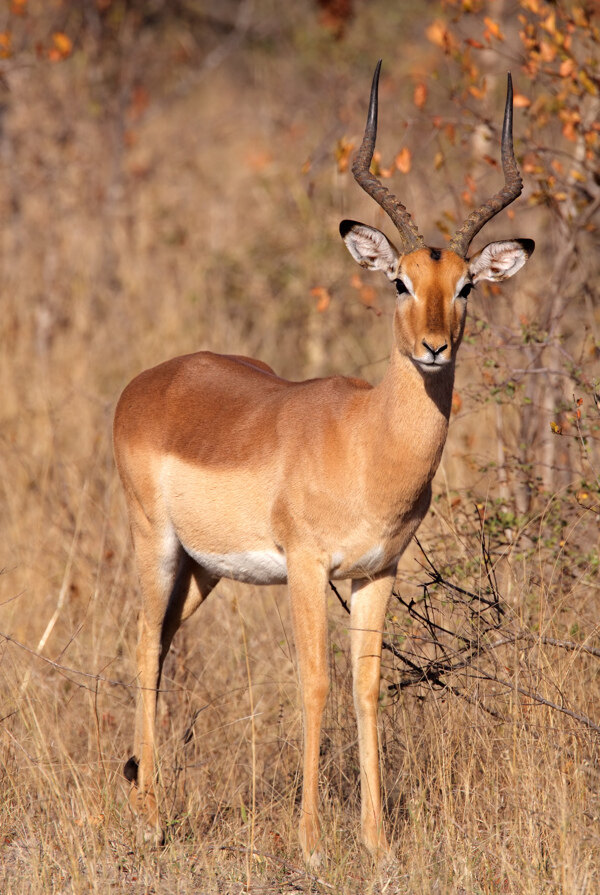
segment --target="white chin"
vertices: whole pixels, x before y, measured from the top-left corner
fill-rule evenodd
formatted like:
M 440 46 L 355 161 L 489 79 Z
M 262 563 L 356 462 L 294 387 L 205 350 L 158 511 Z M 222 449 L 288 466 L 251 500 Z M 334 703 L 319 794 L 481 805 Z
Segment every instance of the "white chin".
M 445 364 L 428 363 L 417 360 L 415 361 L 420 370 L 426 373 L 430 373 L 434 374 L 443 369 L 447 365 Z

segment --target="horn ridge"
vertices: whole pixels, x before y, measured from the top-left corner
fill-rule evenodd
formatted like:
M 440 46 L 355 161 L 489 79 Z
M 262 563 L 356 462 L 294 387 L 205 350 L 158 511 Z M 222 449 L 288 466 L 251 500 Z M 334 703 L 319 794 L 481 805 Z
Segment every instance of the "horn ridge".
M 522 193 L 523 183 L 514 154 L 512 126 L 513 122 L 513 90 L 511 73 L 507 72 L 507 91 L 501 139 L 501 158 L 505 182 L 504 187 L 497 193 L 472 212 L 450 242 L 449 248 L 456 253 L 465 257 L 472 240 L 482 227 L 505 207 L 514 201 Z
M 407 253 L 423 246 L 424 241 L 405 206 L 369 171 L 375 147 L 377 131 L 378 105 L 378 86 L 382 60 L 379 60 L 375 69 L 371 89 L 368 114 L 363 140 L 352 165 L 352 172 L 358 184 L 379 204 L 392 220 L 400 235 L 403 243 L 403 248 Z

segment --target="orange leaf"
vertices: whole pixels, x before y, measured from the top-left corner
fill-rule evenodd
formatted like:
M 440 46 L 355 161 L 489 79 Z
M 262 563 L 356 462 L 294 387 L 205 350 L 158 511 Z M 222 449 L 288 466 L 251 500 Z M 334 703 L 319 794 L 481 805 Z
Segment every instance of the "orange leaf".
M 63 32 L 54 32 L 52 36 L 55 53 L 50 50 L 49 55 L 52 61 L 56 61 L 56 54 L 58 54 L 58 58 L 61 59 L 67 58 L 72 52 L 72 40 Z
M 436 19 L 427 27 L 425 32 L 428 40 L 435 45 L 443 49 L 447 53 L 457 50 L 458 46 L 456 40 L 443 21 Z
M 513 100 L 515 108 L 525 108 L 531 105 L 531 100 L 524 95 L 519 93 L 514 93 Z
M 342 137 L 336 145 L 334 152 L 337 164 L 338 172 L 340 173 L 344 173 L 348 170 L 349 164 L 349 158 L 355 145 L 344 137 Z
M 484 48 L 484 44 L 472 38 L 466 38 L 465 41 L 466 44 L 476 49 L 482 49 Z
M 427 96 L 427 88 L 425 83 L 421 82 L 415 86 L 414 95 L 414 102 L 415 106 L 419 109 L 423 108 L 426 102 Z
M 376 176 L 380 175 L 381 169 L 381 154 L 379 150 L 375 150 L 372 159 L 370 167 L 370 172 Z
M 575 68 L 575 61 L 571 58 L 563 60 L 559 68 L 559 75 L 562 77 L 569 77 L 574 72 Z
M 489 17 L 485 16 L 483 20 L 486 27 L 492 36 L 501 41 L 504 41 L 504 36 L 501 30 L 499 25 L 493 20 Z
M 553 62 L 556 56 L 557 52 L 556 46 L 544 40 L 540 40 L 539 47 L 540 55 L 543 61 L 549 63 Z
M 360 291 L 360 300 L 368 307 L 373 307 L 376 303 L 376 292 L 374 288 L 370 286 L 363 286 Z
M 480 89 L 472 85 L 468 88 L 471 95 L 477 99 L 481 99 L 485 98 L 486 92 L 486 86 L 485 81 L 483 85 Z
M 428 40 L 432 43 L 443 48 L 445 35 L 447 30 L 445 24 L 439 20 L 434 20 L 426 29 L 426 35 Z
M 452 412 L 456 414 L 459 413 L 462 407 L 462 399 L 458 392 L 454 391 L 452 395 L 452 399 L 451 408 Z
M 555 12 L 551 12 L 546 19 L 546 20 L 541 23 L 542 27 L 550 34 L 553 35 L 557 33 L 556 24 L 556 16 Z
M 8 58 L 11 54 L 11 49 L 12 39 L 11 32 L 8 31 L 4 32 L 0 32 L 0 58 Z
M 411 166 L 411 155 L 410 151 L 406 146 L 395 156 L 395 163 L 396 167 L 401 173 L 405 174 L 409 173 Z
M 310 293 L 313 297 L 317 299 L 316 310 L 320 313 L 324 312 L 329 306 L 331 300 L 331 296 L 328 289 L 321 286 L 311 288 Z

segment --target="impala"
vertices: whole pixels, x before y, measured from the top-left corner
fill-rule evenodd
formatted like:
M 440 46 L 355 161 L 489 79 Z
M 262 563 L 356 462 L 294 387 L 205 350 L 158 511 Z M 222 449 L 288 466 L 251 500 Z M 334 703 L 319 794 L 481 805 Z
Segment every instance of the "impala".
M 427 247 L 406 209 L 369 171 L 376 139 L 379 63 L 373 78 L 366 129 L 352 168 L 356 181 L 383 208 L 396 227 L 399 250 L 379 229 L 346 219 L 339 228 L 348 250 L 363 268 L 383 272 L 396 290 L 392 353 L 386 373 L 378 386 L 342 375 L 300 382 L 283 380 L 265 363 L 240 356 L 200 352 L 172 359 L 140 374 L 125 389 L 117 406 L 114 425 L 115 456 L 125 492 L 142 592 L 137 654 L 139 691 L 133 755 L 124 770 L 131 783 L 130 805 L 141 818 L 146 837 L 162 841 L 154 778 L 156 701 L 163 663 L 178 627 L 199 607 L 222 577 L 260 585 L 288 583 L 303 710 L 303 782 L 299 837 L 306 861 L 316 864 L 322 852 L 318 805 L 318 761 L 322 715 L 328 692 L 326 597 L 328 579 L 352 579 L 351 650 L 360 760 L 362 840 L 375 856 L 389 851 L 382 821 L 379 774 L 377 718 L 382 630 L 398 561 L 428 510 L 432 483 L 447 435 L 457 351 L 464 331 L 468 292 L 482 280 L 501 281 L 517 273 L 535 249 L 529 238 L 492 242 L 468 260 L 468 246 L 484 224 L 521 194 L 522 185 L 512 145 L 512 85 L 509 73 L 501 148 L 505 187 L 472 212 L 445 249 Z

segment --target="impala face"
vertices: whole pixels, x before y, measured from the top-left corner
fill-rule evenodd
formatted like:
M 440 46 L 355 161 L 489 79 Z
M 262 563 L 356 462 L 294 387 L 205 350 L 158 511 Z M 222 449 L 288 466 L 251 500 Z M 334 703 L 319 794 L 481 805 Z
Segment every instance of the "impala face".
M 452 252 L 430 249 L 420 249 L 402 258 L 394 283 L 397 294 L 394 332 L 398 350 L 410 357 L 422 372 L 435 374 L 454 360 L 463 335 L 467 305 L 467 296 L 472 288 L 467 265 Z
M 396 347 L 401 354 L 411 359 L 420 371 L 427 375 L 438 373 L 454 361 L 464 332 L 468 297 L 475 284 L 482 280 L 502 281 L 517 272 L 534 250 L 534 241 L 525 239 L 491 243 L 469 261 L 450 249 L 445 250 L 423 246 L 402 255 L 380 230 L 355 221 L 345 220 L 340 224 L 340 233 L 350 253 L 364 269 L 382 271 L 395 287 L 396 297 L 394 332 Z
M 436 249 L 420 249 L 403 258 L 394 284 L 398 295 L 396 302 L 396 319 L 394 328 L 398 350 L 410 357 L 424 373 L 437 373 L 454 359 L 462 338 L 467 310 L 467 297 L 472 288 L 466 266 L 453 252 L 441 252 Z

